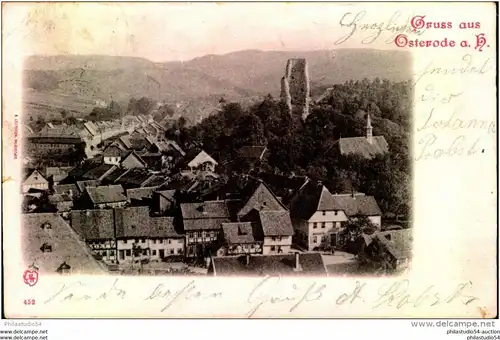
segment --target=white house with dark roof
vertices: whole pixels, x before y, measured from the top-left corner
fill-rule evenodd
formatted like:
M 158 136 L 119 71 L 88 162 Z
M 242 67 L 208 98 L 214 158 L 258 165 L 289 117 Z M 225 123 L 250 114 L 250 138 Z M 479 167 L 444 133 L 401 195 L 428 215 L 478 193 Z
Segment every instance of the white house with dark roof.
M 121 161 L 123 151 L 116 145 L 112 144 L 106 148 L 103 152 L 103 159 L 105 164 L 108 164 L 115 165 L 119 166 Z
M 204 171 L 215 172 L 215 169 L 218 163 L 215 159 L 211 157 L 208 153 L 203 150 L 191 150 L 181 159 L 177 165 L 177 167 L 181 172 L 191 172 Z
M 49 188 L 49 181 L 43 176 L 41 172 L 37 170 L 32 170 L 34 171 L 28 172 L 28 174 L 25 178 L 22 183 L 22 193 L 27 193 L 30 189 L 43 190 L 48 190 Z
M 263 241 L 262 250 L 263 255 L 275 254 L 285 254 L 290 252 L 292 243 L 292 237 L 294 233 L 290 216 L 289 211 L 259 211 L 260 226 L 262 230 Z
M 291 215 L 295 232 L 297 245 L 298 244 L 309 250 L 314 250 L 322 245 L 337 246 L 340 242 L 339 235 L 344 228 L 346 223 L 349 219 L 361 217 L 367 217 L 376 226 L 380 227 L 381 219 L 381 211 L 374 197 L 361 194 L 350 194 L 332 195 L 326 187 L 321 184 L 310 182 L 295 196 L 290 205 Z

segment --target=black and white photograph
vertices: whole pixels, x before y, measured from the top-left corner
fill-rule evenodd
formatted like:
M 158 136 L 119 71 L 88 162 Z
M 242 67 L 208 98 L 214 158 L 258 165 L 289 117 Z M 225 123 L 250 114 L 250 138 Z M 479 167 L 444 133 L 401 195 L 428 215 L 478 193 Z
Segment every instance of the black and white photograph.
M 15 176 L 15 190 L 4 199 L 19 198 L 19 233 L 21 285 L 33 288 L 44 279 L 89 276 L 172 280 L 182 278 L 308 278 L 388 280 L 411 274 L 415 258 L 453 257 L 453 249 L 480 249 L 463 243 L 465 228 L 479 230 L 458 212 L 468 210 L 458 200 L 468 194 L 444 174 L 451 168 L 479 176 L 474 164 L 493 170 L 491 142 L 497 125 L 489 110 L 472 119 L 461 112 L 467 88 L 452 87 L 476 82 L 450 79 L 452 72 L 444 71 L 446 60 L 475 76 L 495 64 L 471 47 L 468 58 L 463 49 L 452 50 L 401 47 L 400 39 L 421 39 L 442 34 L 430 26 L 415 27 L 415 18 L 426 6 L 401 10 L 386 3 L 380 9 L 342 4 L 180 3 L 58 3 L 32 4 L 16 29 L 24 32 L 18 110 L 14 117 L 14 153 L 21 173 Z M 487 137 L 475 140 L 466 133 L 479 131 Z M 475 209 L 478 222 L 492 220 Z M 493 190 L 488 172 L 483 187 Z M 454 224 L 461 234 L 448 233 Z M 417 228 L 420 249 L 415 250 Z M 450 36 L 465 32 L 450 29 Z M 436 264 L 428 273 L 440 272 Z

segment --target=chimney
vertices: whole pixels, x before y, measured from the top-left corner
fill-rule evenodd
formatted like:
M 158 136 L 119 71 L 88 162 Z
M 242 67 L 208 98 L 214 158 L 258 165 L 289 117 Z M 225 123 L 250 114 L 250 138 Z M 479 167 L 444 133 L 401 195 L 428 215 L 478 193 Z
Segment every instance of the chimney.
M 296 252 L 295 254 L 295 258 L 294 271 L 301 271 L 300 259 L 300 255 L 299 252 Z
M 246 255 L 246 265 L 248 266 L 250 263 L 250 254 L 246 254 L 245 257 Z
M 367 140 L 371 145 L 373 141 L 372 131 L 371 118 L 369 113 L 368 112 L 367 118 L 366 135 Z

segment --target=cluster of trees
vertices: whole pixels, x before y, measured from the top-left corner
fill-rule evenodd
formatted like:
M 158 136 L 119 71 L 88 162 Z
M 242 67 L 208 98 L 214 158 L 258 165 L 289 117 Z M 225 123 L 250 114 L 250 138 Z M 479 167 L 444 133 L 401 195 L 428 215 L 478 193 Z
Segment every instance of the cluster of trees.
M 311 113 L 304 122 L 290 116 L 280 102 L 269 95 L 261 102 L 245 109 L 239 103 L 225 103 L 221 112 L 205 119 L 200 124 L 190 127 L 178 125 L 168 132 L 168 138 L 176 138 L 178 142 L 186 148 L 200 147 L 217 158 L 220 164 L 224 164 L 228 172 L 246 171 L 238 167 L 242 164 L 233 160 L 238 158 L 241 147 L 247 145 L 266 145 L 270 151 L 268 159 L 259 170 L 287 175 L 306 175 L 315 180 L 321 180 L 332 192 L 344 192 L 354 190 L 375 196 L 383 211 L 407 215 L 411 198 L 411 177 L 409 148 L 411 107 L 412 94 L 409 82 L 392 82 L 378 79 L 371 81 L 366 79 L 360 82 L 351 81 L 332 87 L 320 102 L 311 105 Z M 340 137 L 366 136 L 366 111 L 371 114 L 374 135 L 383 135 L 389 144 L 390 153 L 371 159 L 352 157 L 347 158 L 340 155 L 337 142 Z

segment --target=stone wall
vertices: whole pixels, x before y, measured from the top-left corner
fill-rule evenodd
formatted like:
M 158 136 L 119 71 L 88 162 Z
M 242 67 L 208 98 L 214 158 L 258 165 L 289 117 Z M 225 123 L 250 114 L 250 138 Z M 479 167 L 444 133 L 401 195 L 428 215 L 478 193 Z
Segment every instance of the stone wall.
M 304 121 L 309 114 L 310 88 L 307 62 L 306 59 L 289 59 L 286 66 L 285 76 L 282 78 L 281 85 L 281 98 L 287 107 L 291 115 L 301 117 Z

